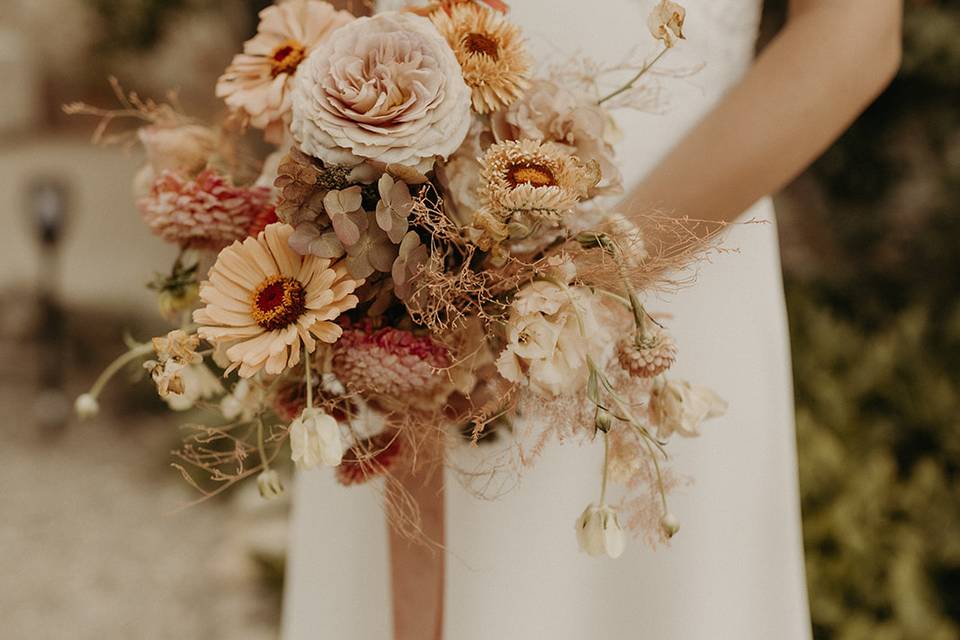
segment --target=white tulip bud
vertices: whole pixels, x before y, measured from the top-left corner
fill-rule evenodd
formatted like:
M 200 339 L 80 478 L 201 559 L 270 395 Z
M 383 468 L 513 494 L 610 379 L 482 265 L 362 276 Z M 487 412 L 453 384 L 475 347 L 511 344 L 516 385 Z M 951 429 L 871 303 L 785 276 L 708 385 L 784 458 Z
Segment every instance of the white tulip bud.
M 667 513 L 661 520 L 661 526 L 667 538 L 672 538 L 680 530 L 680 524 L 678 519 L 671 513 Z
M 74 409 L 76 414 L 80 420 L 85 420 L 96 416 L 99 412 L 100 407 L 96 397 L 89 393 L 84 393 L 77 397 L 74 404 Z
M 606 505 L 597 506 L 591 504 L 584 511 L 578 519 L 576 525 L 577 540 L 581 550 L 594 557 L 606 554 L 611 558 L 617 558 L 623 553 L 625 545 L 625 536 L 619 520 L 619 513 L 614 509 Z
M 283 494 L 284 488 L 279 475 L 275 470 L 267 469 L 258 475 L 257 482 L 259 492 L 262 498 L 266 499 L 270 499 L 278 497 Z
M 290 427 L 290 436 L 292 459 L 300 469 L 312 469 L 322 465 L 334 467 L 340 465 L 344 452 L 344 448 L 339 426 L 334 418 L 318 408 L 306 408 Z

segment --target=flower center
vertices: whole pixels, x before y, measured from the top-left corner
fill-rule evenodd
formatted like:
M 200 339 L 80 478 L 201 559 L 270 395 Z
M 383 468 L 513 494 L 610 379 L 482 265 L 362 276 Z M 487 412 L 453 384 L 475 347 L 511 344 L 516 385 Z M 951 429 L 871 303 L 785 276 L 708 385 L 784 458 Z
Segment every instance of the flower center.
M 483 34 L 474 32 L 464 36 L 462 41 L 463 45 L 470 53 L 477 54 L 484 54 L 495 60 L 499 58 L 499 46 L 496 41 Z
M 279 275 L 275 275 L 264 280 L 255 290 L 252 299 L 251 314 L 256 323 L 263 328 L 269 331 L 283 328 L 295 322 L 305 311 L 306 295 L 303 285 L 295 279 Z
M 552 171 L 547 167 L 541 164 L 524 163 L 512 166 L 507 170 L 506 177 L 508 181 L 514 188 L 522 184 L 527 184 L 537 187 L 544 187 L 556 185 L 556 180 Z
M 283 73 L 290 74 L 294 72 L 305 57 L 305 47 L 297 41 L 292 39 L 288 39 L 279 44 L 271 53 L 269 57 L 271 64 L 271 68 L 272 76 L 275 77 Z

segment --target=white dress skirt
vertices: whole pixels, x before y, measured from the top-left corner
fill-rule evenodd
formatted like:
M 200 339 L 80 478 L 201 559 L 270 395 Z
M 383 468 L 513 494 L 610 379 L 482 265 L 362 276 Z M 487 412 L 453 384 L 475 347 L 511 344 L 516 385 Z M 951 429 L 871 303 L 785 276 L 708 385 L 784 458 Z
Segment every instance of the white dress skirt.
M 648 306 L 673 317 L 667 325 L 681 348 L 674 376 L 711 387 L 730 403 L 726 417 L 708 422 L 700 439 L 671 441 L 673 469 L 696 480 L 671 496 L 671 508 L 683 526 L 669 547 L 653 551 L 636 541 L 619 560 L 593 559 L 578 551 L 573 524 L 585 505 L 595 500 L 603 447 L 552 446 L 512 492 L 495 501 L 477 500 L 448 474 L 446 493 L 447 574 L 444 625 L 445 640 L 582 640 L 586 638 L 661 640 L 807 640 L 810 636 L 802 551 L 789 350 L 776 229 L 771 202 L 764 198 L 740 218 L 766 220 L 767 224 L 732 226 L 724 243 L 739 252 L 720 255 L 701 268 L 696 285 Z M 391 636 L 391 603 L 387 529 L 375 487 L 338 487 L 329 471 L 315 471 L 297 477 L 282 637 L 286 640 L 388 640 Z M 699 120 L 751 64 L 761 0 L 687 0 L 686 40 L 663 59 L 661 68 L 676 71 L 676 77 L 660 77 L 660 113 L 617 112 L 624 137 L 617 150 L 627 184 L 635 183 Z M 630 49 L 650 43 L 645 19 L 655 0 L 513 0 L 511 18 L 522 26 L 537 60 L 559 62 L 578 52 L 603 63 L 620 61 Z

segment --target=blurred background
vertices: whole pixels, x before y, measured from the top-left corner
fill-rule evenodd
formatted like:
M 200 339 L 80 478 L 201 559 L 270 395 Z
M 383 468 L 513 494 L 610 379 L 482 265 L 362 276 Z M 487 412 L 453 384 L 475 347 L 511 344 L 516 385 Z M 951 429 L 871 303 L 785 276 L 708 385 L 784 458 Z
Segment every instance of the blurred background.
M 115 355 L 126 330 L 140 340 L 159 332 L 152 293 L 143 287 L 174 254 L 149 234 L 134 210 L 128 191 L 136 166 L 125 149 L 91 146 L 92 119 L 64 117 L 59 105 L 77 100 L 105 106 L 116 104 L 105 78 L 115 74 L 125 88 L 158 98 L 174 86 L 187 112 L 210 118 L 221 112 L 210 87 L 254 26 L 260 0 L 3 0 L 0 31 L 0 220 L 0 355 L 0 404 L 6 416 L 0 480 L 0 609 L 4 638 L 274 638 L 278 631 L 287 505 L 261 502 L 251 486 L 184 513 L 174 511 L 193 495 L 168 464 L 179 416 L 170 417 L 148 384 L 107 388 L 100 419 L 79 426 L 69 419 L 72 400 Z M 907 0 L 903 68 L 891 87 L 816 164 L 777 198 L 792 336 L 808 579 L 815 636 L 827 640 L 948 640 L 960 638 L 960 140 L 960 0 Z M 764 42 L 783 22 L 785 0 L 767 0 Z

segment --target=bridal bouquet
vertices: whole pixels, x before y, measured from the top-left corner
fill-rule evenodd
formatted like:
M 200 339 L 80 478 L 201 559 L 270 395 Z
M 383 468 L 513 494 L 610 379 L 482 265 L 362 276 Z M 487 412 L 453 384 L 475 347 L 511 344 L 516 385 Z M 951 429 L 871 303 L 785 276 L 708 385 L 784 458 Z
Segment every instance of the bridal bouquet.
M 568 67 L 536 74 L 521 33 L 500 2 L 459 0 L 358 18 L 321 0 L 286 0 L 261 11 L 258 31 L 219 79 L 215 90 L 229 108 L 229 117 L 215 128 L 190 120 L 175 106 L 117 92 L 124 109 L 107 112 L 76 103 L 66 110 L 102 116 L 98 137 L 116 116 L 133 115 L 145 121 L 134 133 L 147 155 L 134 186 L 138 210 L 153 233 L 180 248 L 171 270 L 153 283 L 162 312 L 177 328 L 144 344 L 134 343 L 75 404 L 82 418 L 97 413 L 97 396 L 109 378 L 128 364 L 139 362 L 174 411 L 199 406 L 216 412 L 206 424 L 190 424 L 173 466 L 206 497 L 253 476 L 265 498 L 282 493 L 282 460 L 290 458 L 301 471 L 330 466 L 338 482 L 350 486 L 383 476 L 395 525 L 416 524 L 417 506 L 397 497 L 404 477 L 452 466 L 484 498 L 483 479 L 530 465 L 552 439 L 604 450 L 598 500 L 575 521 L 580 546 L 591 555 L 619 556 L 627 527 L 654 541 L 671 537 L 679 525 L 667 508 L 667 494 L 681 481 L 667 469 L 669 439 L 697 436 L 703 421 L 724 412 L 724 403 L 711 392 L 668 375 L 679 351 L 667 330 L 643 306 L 644 296 L 675 284 L 668 274 L 691 263 L 702 245 L 694 223 L 650 214 L 632 220 L 611 210 L 611 202 L 623 190 L 613 147 L 617 130 L 610 110 L 627 106 L 653 62 L 635 66 L 626 82 L 603 94 L 597 81 L 606 71 Z M 683 37 L 684 8 L 665 0 L 655 6 L 649 26 L 663 53 Z M 459 448 L 498 452 L 468 471 L 454 463 Z M 259 132 L 273 150 L 260 160 L 248 140 Z M 645 247 L 645 228 L 672 242 Z

